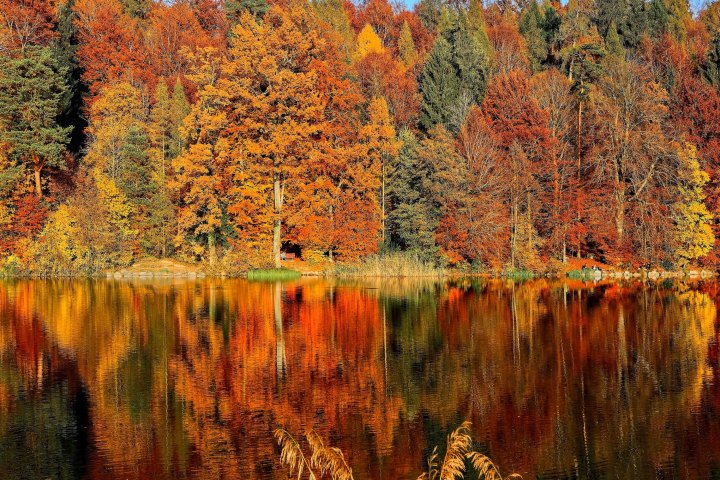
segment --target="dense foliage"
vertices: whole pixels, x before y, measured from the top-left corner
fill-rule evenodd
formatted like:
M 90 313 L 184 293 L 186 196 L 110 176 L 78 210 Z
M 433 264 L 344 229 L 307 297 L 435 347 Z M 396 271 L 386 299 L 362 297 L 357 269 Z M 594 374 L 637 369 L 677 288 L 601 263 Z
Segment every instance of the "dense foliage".
M 379 251 L 406 250 L 438 264 L 481 266 L 485 268 L 538 269 L 571 256 L 596 258 L 612 264 L 713 265 L 719 260 L 720 156 L 720 10 L 715 2 L 693 17 L 685 0 L 587 0 L 491 3 L 423 0 L 410 12 L 381 0 L 367 0 L 359 4 L 336 0 L 174 0 L 0 0 L 0 266 L 35 273 L 91 273 L 131 263 L 142 256 L 166 256 L 232 270 L 281 264 L 281 251 L 298 252 L 305 260 L 354 261 Z

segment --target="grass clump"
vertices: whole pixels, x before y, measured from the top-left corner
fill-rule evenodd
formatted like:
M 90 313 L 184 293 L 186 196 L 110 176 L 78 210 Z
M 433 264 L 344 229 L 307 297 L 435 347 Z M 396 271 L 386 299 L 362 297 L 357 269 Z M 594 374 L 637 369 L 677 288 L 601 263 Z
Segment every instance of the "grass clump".
M 535 273 L 529 270 L 519 269 L 507 269 L 503 274 L 503 276 L 509 279 L 514 280 L 527 280 L 535 278 Z
M 359 264 L 347 265 L 337 265 L 333 273 L 338 276 L 357 277 L 437 277 L 445 275 L 445 270 L 437 265 L 434 261 L 430 260 L 419 254 L 411 252 L 392 252 L 383 254 L 366 256 Z
M 593 271 L 589 269 L 582 270 L 569 270 L 566 274 L 569 279 L 581 280 L 585 280 L 594 279 L 595 275 Z
M 298 279 L 302 276 L 300 272 L 293 270 L 281 268 L 282 269 L 256 269 L 248 271 L 247 276 L 249 280 L 267 281 L 288 280 L 293 280 Z
M 496 466 L 489 457 L 473 449 L 469 421 L 465 421 L 448 436 L 446 451 L 441 459 L 436 446 L 427 461 L 427 470 L 417 477 L 417 480 L 463 480 L 473 469 L 476 475 L 471 478 L 482 478 L 490 480 L 523 479 L 517 472 L 503 478 Z M 308 455 L 304 452 L 300 442 L 284 429 L 277 429 L 274 434 L 281 450 L 280 457 L 281 463 L 290 469 L 290 473 L 299 480 L 305 476 L 310 480 L 317 480 L 328 477 L 334 480 L 354 480 L 353 473 L 339 448 L 326 446 L 321 437 L 313 430 L 306 431 L 305 438 L 309 447 Z

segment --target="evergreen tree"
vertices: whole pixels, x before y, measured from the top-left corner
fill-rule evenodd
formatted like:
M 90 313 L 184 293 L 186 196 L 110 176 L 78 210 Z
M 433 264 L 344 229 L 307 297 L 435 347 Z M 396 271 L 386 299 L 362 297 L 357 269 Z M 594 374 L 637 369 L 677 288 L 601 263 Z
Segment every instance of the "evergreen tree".
M 421 76 L 420 83 L 423 100 L 421 108 L 420 123 L 427 131 L 437 124 L 445 124 L 448 120 L 450 109 L 457 99 L 460 91 L 459 79 L 453 63 L 452 48 L 444 36 L 439 36 L 434 43 L 427 60 Z
M 467 112 L 471 106 L 481 104 L 484 97 L 490 70 L 490 57 L 481 43 L 481 37 L 471 30 L 466 15 L 459 13 L 452 13 L 445 9 L 447 25 L 435 41 L 420 80 L 423 99 L 421 110 L 420 123 L 427 131 L 439 122 L 452 131 L 456 132 L 463 121 Z
M 124 12 L 128 15 L 134 17 L 142 19 L 146 17 L 150 11 L 151 5 L 151 0 L 121 0 Z
M 668 15 L 668 32 L 678 40 L 685 40 L 686 32 L 685 22 L 691 19 L 691 15 L 688 0 L 665 0 L 665 5 Z
M 59 65 L 51 47 L 27 47 L 22 51 L 0 55 L 0 142 L 5 142 L 9 145 L 11 157 L 33 170 L 36 194 L 42 196 L 41 174 L 44 167 L 63 167 L 63 153 L 68 143 L 71 127 L 63 127 L 57 122 L 67 96 L 67 70 Z
M 616 24 L 617 31 L 622 43 L 625 48 L 635 49 L 639 44 L 643 36 L 648 31 L 648 23 L 645 0 L 628 0 L 627 13 L 622 23 Z
M 720 31 L 712 37 L 704 62 L 700 65 L 701 72 L 706 81 L 720 91 Z
M 605 40 L 607 50 L 609 54 L 620 58 L 624 58 L 625 52 L 621 40 L 614 23 L 611 25 Z
M 596 3 L 595 21 L 598 31 L 602 37 L 606 37 L 610 29 L 611 24 L 615 23 L 615 26 L 624 24 L 625 20 L 628 16 L 628 2 L 625 0 L 598 0 Z
M 157 184 L 154 180 L 153 169 L 149 154 L 150 144 L 146 131 L 139 125 L 133 123 L 128 130 L 121 149 L 121 160 L 116 178 L 116 183 L 134 207 L 141 206 L 140 210 L 146 210 L 148 200 L 151 194 L 158 190 Z
M 433 220 L 429 192 L 423 191 L 423 177 L 426 172 L 420 164 L 419 159 L 420 144 L 414 134 L 408 130 L 402 130 L 398 136 L 402 146 L 391 164 L 387 191 L 389 204 L 391 208 L 388 215 L 388 235 L 391 245 L 405 249 L 418 250 L 424 252 L 432 251 L 435 245 L 434 238 L 434 232 L 437 221 Z
M 532 0 L 527 6 L 521 14 L 519 28 L 520 32 L 525 39 L 528 50 L 531 66 L 534 71 L 539 71 L 547 56 L 547 41 L 545 33 L 542 27 L 545 23 L 544 17 L 540 10 L 536 0 Z
M 654 38 L 658 38 L 668 30 L 669 15 L 667 9 L 663 0 L 650 0 L 647 9 L 647 25 L 650 35 Z
M 225 11 L 228 19 L 231 25 L 237 23 L 241 16 L 242 12 L 247 11 L 257 18 L 261 18 L 268 11 L 269 7 L 267 0 L 225 0 Z
M 73 9 L 76 0 L 68 0 L 58 5 L 57 22 L 57 30 L 58 34 L 53 45 L 55 57 L 60 68 L 66 71 L 66 80 L 67 90 L 62 102 L 62 112 L 59 118 L 59 123 L 63 126 L 72 127 L 69 144 L 70 150 L 75 153 L 79 152 L 85 140 L 85 129 L 88 124 L 82 111 L 83 107 L 83 96 L 86 92 L 84 85 L 80 82 L 81 70 L 75 57 L 77 48 L 76 29 L 75 21 L 77 16 Z
M 420 0 L 416 7 L 416 11 L 422 23 L 428 31 L 432 32 L 436 31 L 441 13 L 443 4 L 443 0 Z

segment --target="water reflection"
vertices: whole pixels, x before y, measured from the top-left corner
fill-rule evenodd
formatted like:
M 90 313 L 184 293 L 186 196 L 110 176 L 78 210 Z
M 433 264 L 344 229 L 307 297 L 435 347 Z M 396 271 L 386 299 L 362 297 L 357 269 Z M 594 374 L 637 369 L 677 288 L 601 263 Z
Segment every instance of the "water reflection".
M 490 280 L 427 282 L 400 280 L 344 282 L 317 279 L 286 283 L 253 283 L 242 280 L 192 281 L 0 281 L 0 472 L 12 478 L 288 478 L 279 465 L 271 433 L 278 425 L 298 434 L 310 426 L 345 451 L 358 479 L 410 479 L 420 473 L 425 455 L 465 418 L 473 421 L 473 435 L 504 471 L 518 471 L 528 478 L 710 478 L 720 473 L 720 377 L 716 304 L 718 284 L 588 284 L 542 280 L 520 283 Z

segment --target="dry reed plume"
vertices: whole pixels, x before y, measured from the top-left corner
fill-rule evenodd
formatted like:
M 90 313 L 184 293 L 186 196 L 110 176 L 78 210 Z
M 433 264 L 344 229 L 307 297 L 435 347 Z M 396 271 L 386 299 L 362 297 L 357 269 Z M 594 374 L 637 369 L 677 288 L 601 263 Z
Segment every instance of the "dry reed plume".
M 305 435 L 311 454 L 309 458 L 304 454 L 298 441 L 284 429 L 276 429 L 274 435 L 281 449 L 280 461 L 300 480 L 306 471 L 309 480 L 319 480 L 327 475 L 333 480 L 353 480 L 352 470 L 348 465 L 340 448 L 326 446 L 321 437 L 313 430 L 307 431 Z M 472 449 L 472 439 L 470 435 L 470 421 L 465 421 L 448 436 L 447 449 L 444 457 L 440 463 L 437 446 L 427 461 L 428 470 L 417 477 L 417 480 L 463 480 L 466 472 L 466 460 L 477 474 L 478 478 L 487 480 L 522 479 L 522 476 L 516 473 L 503 477 L 493 462 L 485 455 Z

